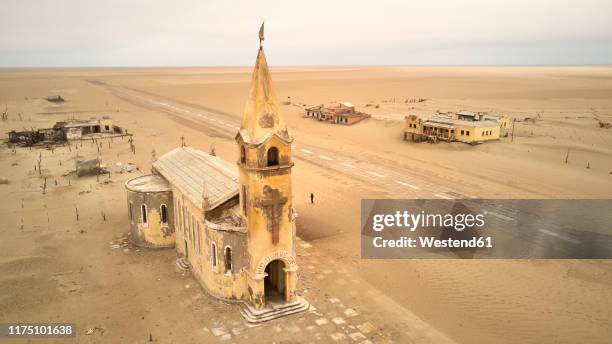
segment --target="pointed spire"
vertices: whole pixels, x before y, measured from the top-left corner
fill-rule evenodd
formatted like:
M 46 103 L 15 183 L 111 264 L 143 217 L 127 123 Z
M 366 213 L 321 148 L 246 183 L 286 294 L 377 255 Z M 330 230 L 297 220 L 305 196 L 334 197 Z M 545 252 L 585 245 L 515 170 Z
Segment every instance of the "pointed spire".
M 253 143 L 258 142 L 263 138 L 269 134 L 277 134 L 287 140 L 291 140 L 285 124 L 280 113 L 279 103 L 273 86 L 271 77 L 264 52 L 262 47 L 259 47 L 257 58 L 252 77 L 248 100 L 245 108 L 240 130 L 245 131 L 248 135 L 245 139 Z

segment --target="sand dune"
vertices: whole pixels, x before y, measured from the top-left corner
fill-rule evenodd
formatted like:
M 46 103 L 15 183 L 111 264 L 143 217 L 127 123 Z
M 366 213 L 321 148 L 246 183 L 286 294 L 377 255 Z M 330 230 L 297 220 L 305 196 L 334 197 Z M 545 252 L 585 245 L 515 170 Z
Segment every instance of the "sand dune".
M 611 198 L 612 182 L 612 129 L 599 128 L 598 121 L 612 122 L 612 67 L 475 67 L 279 68 L 272 71 L 280 100 L 292 102 L 281 107 L 295 139 L 294 200 L 298 213 L 298 235 L 315 246 L 314 253 L 301 257 L 306 291 L 312 303 L 323 308 L 331 296 L 343 297 L 382 329 L 381 342 L 427 342 L 426 337 L 408 337 L 402 332 L 433 333 L 460 343 L 608 343 L 612 331 L 612 269 L 608 261 L 360 261 L 359 206 L 361 198 L 428 198 L 440 193 L 451 198 L 466 195 L 494 198 Z M 0 174 L 10 179 L 10 184 L 0 186 L 3 197 L 0 254 L 0 321 L 7 321 L 10 313 L 22 319 L 59 319 L 66 314 L 74 314 L 83 328 L 99 325 L 107 329 L 103 338 L 117 342 L 139 342 L 152 330 L 159 336 L 190 342 L 193 328 L 212 327 L 209 311 L 230 322 L 237 320 L 230 306 L 219 305 L 203 296 L 191 279 L 172 270 L 173 253 L 112 250 L 108 244 L 128 231 L 123 182 L 132 175 L 113 174 L 109 183 L 63 176 L 73 165 L 77 151 L 20 148 L 14 156 L 6 147 L 0 153 Z M 160 155 L 179 145 L 183 135 L 188 145 L 208 151 L 213 144 L 217 155 L 232 162 L 238 157 L 232 134 L 199 119 L 119 93 L 121 89 L 196 112 L 204 112 L 230 126 L 240 121 L 251 68 L 143 69 L 0 70 L 0 110 L 6 103 L 11 117 L 0 125 L 1 131 L 48 126 L 66 117 L 85 118 L 98 114 L 112 116 L 117 123 L 135 133 L 136 155 L 130 154 L 127 141 L 116 140 L 101 150 L 102 160 L 110 166 L 117 162 L 137 164 L 144 174 L 150 167 L 152 147 Z M 494 111 L 516 118 L 515 136 L 475 147 L 458 143 L 418 144 L 402 141 L 402 115 L 462 110 Z M 312 105 L 346 99 L 374 117 L 349 128 L 304 119 L 302 103 Z M 33 170 L 40 151 L 43 157 L 43 171 L 51 184 L 47 195 L 41 196 L 41 175 Z M 381 177 L 356 175 L 340 163 L 374 167 Z M 59 106 L 40 99 L 52 93 L 64 93 L 68 102 Z M 98 155 L 86 141 L 77 153 L 82 156 Z M 419 189 L 404 187 L 389 179 L 398 175 Z M 249 332 L 249 337 L 265 341 L 265 332 Z M 407 313 L 423 320 L 418 326 L 410 323 Z M 343 283 L 355 279 L 360 285 L 349 289 Z M 199 331 L 197 339 L 208 340 L 212 335 Z M 427 98 L 422 103 L 405 103 L 410 98 Z M 309 192 L 315 193 L 315 205 L 309 205 Z M 346 276 L 338 278 L 336 270 L 346 269 Z M 85 343 L 100 337 L 80 336 Z M 312 157 L 299 149 L 306 144 Z M 75 220 L 75 204 L 82 220 Z M 383 318 L 388 313 L 398 314 L 392 319 Z M 322 154 L 334 161 L 317 159 Z M 347 289 L 357 292 L 348 298 Z

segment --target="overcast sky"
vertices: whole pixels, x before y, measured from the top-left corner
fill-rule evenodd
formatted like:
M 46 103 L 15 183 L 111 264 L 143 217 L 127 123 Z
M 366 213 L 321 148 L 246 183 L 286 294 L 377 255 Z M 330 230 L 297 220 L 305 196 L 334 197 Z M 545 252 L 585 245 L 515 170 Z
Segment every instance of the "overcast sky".
M 213 66 L 252 65 L 258 44 L 257 31 L 262 20 L 266 20 L 266 49 L 270 65 L 410 65 L 519 64 L 612 64 L 612 0 L 418 0 L 395 1 L 391 0 L 349 1 L 320 0 L 282 1 L 233 0 L 219 1 L 197 0 L 55 0 L 0 0 L 0 67 L 31 66 Z

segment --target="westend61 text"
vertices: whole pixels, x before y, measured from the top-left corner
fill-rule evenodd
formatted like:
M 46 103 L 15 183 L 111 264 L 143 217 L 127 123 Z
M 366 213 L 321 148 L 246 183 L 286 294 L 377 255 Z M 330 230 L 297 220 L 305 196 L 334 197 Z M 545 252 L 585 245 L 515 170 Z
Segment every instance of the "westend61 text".
M 425 248 L 493 248 L 493 240 L 489 235 L 488 237 L 473 237 L 470 239 L 454 239 L 450 238 L 444 239 L 438 239 L 434 237 L 419 237 L 418 240 L 413 238 L 403 237 L 396 239 L 384 239 L 381 237 L 373 237 L 373 246 L 379 248 L 418 248 L 416 247 Z

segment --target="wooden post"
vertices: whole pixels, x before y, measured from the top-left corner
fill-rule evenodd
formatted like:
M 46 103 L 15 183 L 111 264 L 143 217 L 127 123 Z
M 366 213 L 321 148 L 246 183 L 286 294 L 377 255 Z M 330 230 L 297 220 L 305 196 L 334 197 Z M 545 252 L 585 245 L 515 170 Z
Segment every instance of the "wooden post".
M 514 133 L 516 118 L 513 118 L 513 121 L 511 135 L 511 142 L 513 142 L 514 137 Z

